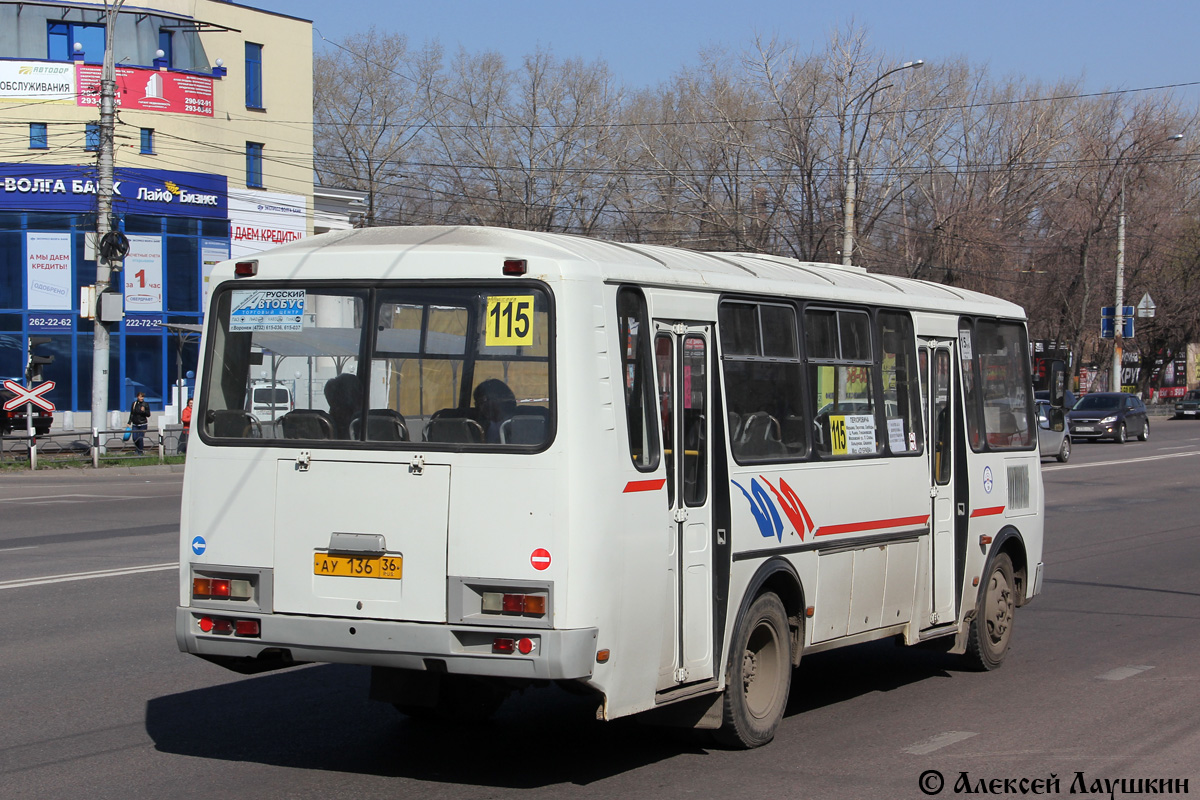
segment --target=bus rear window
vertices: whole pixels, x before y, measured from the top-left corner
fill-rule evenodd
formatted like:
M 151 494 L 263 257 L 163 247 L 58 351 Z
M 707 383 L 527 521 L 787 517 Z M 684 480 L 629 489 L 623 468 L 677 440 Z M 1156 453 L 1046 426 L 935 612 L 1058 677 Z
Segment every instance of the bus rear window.
M 501 287 L 383 287 L 349 291 L 315 287 L 232 288 L 218 296 L 209 363 L 203 385 L 203 432 L 217 444 L 230 440 L 301 440 L 316 445 L 342 446 L 351 442 L 388 446 L 416 443 L 533 449 L 547 445 L 552 435 L 551 374 L 549 295 L 540 287 L 507 283 Z

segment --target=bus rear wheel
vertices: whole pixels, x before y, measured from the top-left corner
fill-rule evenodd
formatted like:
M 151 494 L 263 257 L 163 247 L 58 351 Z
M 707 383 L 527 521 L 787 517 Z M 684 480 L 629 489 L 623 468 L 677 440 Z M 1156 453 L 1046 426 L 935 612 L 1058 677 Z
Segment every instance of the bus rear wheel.
M 1009 648 L 1015 609 L 1015 586 L 1012 563 L 1008 555 L 999 553 L 995 558 L 981 592 L 977 611 L 971 625 L 966 653 L 969 663 L 978 669 L 989 670 L 998 668 L 1002 663 Z
M 731 642 L 729 661 L 726 671 L 726 685 L 723 703 L 723 725 L 714 734 L 717 741 L 728 746 L 745 749 L 761 746 L 771 741 L 783 716 L 789 694 L 792 668 L 789 630 L 786 612 L 780 598 L 771 592 L 758 597 L 739 621 Z

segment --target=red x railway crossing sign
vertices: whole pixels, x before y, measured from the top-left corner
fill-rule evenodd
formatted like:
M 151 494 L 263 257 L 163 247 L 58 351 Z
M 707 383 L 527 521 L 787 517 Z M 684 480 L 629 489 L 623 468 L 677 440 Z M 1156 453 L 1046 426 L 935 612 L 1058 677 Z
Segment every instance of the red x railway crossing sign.
M 46 381 L 32 388 L 27 389 L 17 382 L 10 380 L 4 380 L 4 387 L 13 392 L 15 396 L 4 403 L 3 407 L 7 412 L 27 403 L 31 403 L 51 413 L 55 410 L 54 404 L 48 399 L 42 396 L 55 387 L 55 381 Z

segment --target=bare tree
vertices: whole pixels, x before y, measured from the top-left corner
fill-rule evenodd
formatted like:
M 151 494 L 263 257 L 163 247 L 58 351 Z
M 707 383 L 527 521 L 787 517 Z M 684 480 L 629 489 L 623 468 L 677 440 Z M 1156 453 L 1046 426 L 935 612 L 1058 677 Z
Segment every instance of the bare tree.
M 367 194 L 364 225 L 404 221 L 406 160 L 417 148 L 429 115 L 424 90 L 437 66 L 440 55 L 437 45 L 412 53 L 404 36 L 380 32 L 373 27 L 365 33 L 348 37 L 342 44 L 314 58 L 314 166 L 319 180 L 325 184 L 360 190 Z

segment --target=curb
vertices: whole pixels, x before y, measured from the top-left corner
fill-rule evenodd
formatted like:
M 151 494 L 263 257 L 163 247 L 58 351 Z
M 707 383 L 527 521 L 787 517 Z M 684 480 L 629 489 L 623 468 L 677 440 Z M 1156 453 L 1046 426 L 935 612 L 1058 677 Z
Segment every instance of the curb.
M 127 466 L 117 465 L 94 468 L 89 464 L 84 464 L 64 466 L 44 467 L 35 471 L 27 468 L 0 471 L 0 480 L 9 477 L 28 476 L 32 477 L 63 473 L 71 473 L 77 477 L 93 476 L 98 477 L 116 475 L 144 475 L 185 474 L 185 464 L 172 464 Z

